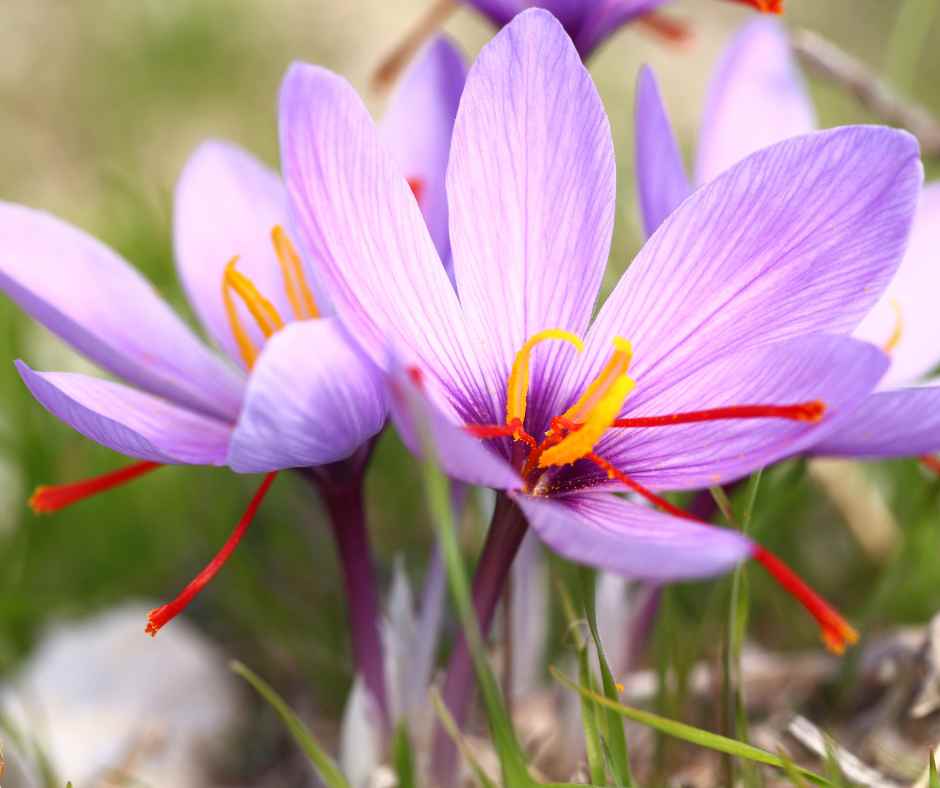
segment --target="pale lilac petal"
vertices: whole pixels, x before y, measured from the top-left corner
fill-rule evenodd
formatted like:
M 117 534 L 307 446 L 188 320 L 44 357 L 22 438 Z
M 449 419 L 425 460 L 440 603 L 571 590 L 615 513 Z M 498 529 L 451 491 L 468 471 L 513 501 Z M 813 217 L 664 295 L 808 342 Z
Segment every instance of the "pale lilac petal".
M 466 75 L 466 65 L 460 51 L 444 36 L 439 36 L 425 48 L 405 74 L 379 125 L 381 138 L 398 163 L 402 173 L 418 185 L 417 194 L 420 206 L 432 238 L 442 260 L 448 262 L 450 258 L 450 247 L 445 180 L 453 126 Z
M 517 473 L 507 461 L 482 441 L 467 434 L 465 430 L 433 403 L 428 395 L 427 382 L 416 383 L 404 368 L 395 368 L 389 378 L 390 413 L 401 438 L 412 453 L 419 457 L 423 456 L 423 441 L 429 441 L 437 461 L 445 473 L 454 479 L 477 485 L 492 487 L 498 490 L 518 490 L 524 485 Z
M 568 496 L 551 500 L 518 493 L 512 496 L 522 509 L 533 529 L 548 546 L 565 558 L 596 568 L 617 573 L 628 578 L 662 582 L 701 578 L 725 572 L 749 557 L 754 544 L 738 532 L 685 520 L 633 503 L 611 494 L 585 494 Z
M 573 36 L 575 45 L 583 58 L 587 59 L 601 44 L 621 27 L 640 16 L 653 11 L 669 0 L 603 0 L 594 4 L 595 8 L 583 21 L 577 34 Z
M 295 63 L 287 73 L 281 91 L 280 127 L 283 168 L 299 239 L 316 263 L 337 313 L 355 340 L 378 366 L 387 365 L 390 347 L 408 363 L 416 363 L 431 377 L 450 386 L 450 394 L 468 412 L 473 400 L 486 403 L 491 398 L 483 391 L 458 299 L 438 256 L 408 184 L 389 154 L 382 148 L 374 125 L 359 97 L 344 79 L 319 67 Z
M 785 139 L 812 131 L 816 125 L 814 110 L 791 52 L 788 37 L 782 25 L 772 19 L 758 18 L 743 28 L 728 47 L 712 79 L 700 136 L 696 174 L 697 184 L 705 183 L 753 152 Z
M 223 302 L 223 272 L 229 260 L 238 255 L 237 269 L 250 279 L 275 307 L 284 320 L 292 319 L 294 314 L 286 294 L 283 276 L 272 242 L 271 231 L 277 225 L 285 226 L 287 222 L 286 193 L 278 175 L 247 152 L 232 144 L 220 141 L 202 143 L 188 160 L 177 184 L 174 203 L 174 241 L 178 269 L 189 298 L 208 333 L 239 365 L 244 365 Z M 235 298 L 242 324 L 258 348 L 264 343 L 264 336 L 240 300 Z
M 698 190 L 673 212 L 645 245 L 602 308 L 589 333 L 586 352 L 580 356 L 555 412 L 562 412 L 598 372 L 609 355 L 613 338 L 619 335 L 631 340 L 635 352 L 631 373 L 647 390 L 659 391 L 727 354 L 818 331 L 838 333 L 852 330 L 880 296 L 900 261 L 916 206 L 922 174 L 916 141 L 908 133 L 877 127 L 847 127 L 787 140 L 752 156 Z
M 639 202 L 646 236 L 652 235 L 662 222 L 691 192 L 691 187 L 672 127 L 661 98 L 654 74 L 649 67 L 644 66 L 639 73 L 635 107 L 635 157 Z
M 940 451 L 940 385 L 881 391 L 866 398 L 858 408 L 837 418 L 832 431 L 819 443 L 811 448 L 811 452 L 818 455 L 866 458 L 912 457 Z
M 842 411 L 854 409 L 874 389 L 887 367 L 887 357 L 875 346 L 842 336 L 816 335 L 787 341 L 729 356 L 685 377 L 675 377 L 669 386 L 647 391 L 640 376 L 635 395 L 626 401 L 625 417 L 661 415 L 746 404 L 794 404 L 818 400 L 826 404 L 826 416 L 817 424 L 782 419 L 717 421 L 689 425 L 611 430 L 595 450 L 641 484 L 660 489 L 694 489 L 726 482 L 799 452 L 825 434 Z
M 21 361 L 17 361 L 16 366 L 24 382 L 34 396 L 48 411 L 91 440 L 128 456 L 165 464 L 224 465 L 231 426 L 217 420 L 177 406 L 156 397 L 121 384 L 76 373 L 37 372 Z
M 452 244 L 457 287 L 477 352 L 490 358 L 490 387 L 503 392 L 515 355 L 529 337 L 545 328 L 561 328 L 581 334 L 587 327 L 607 261 L 614 216 L 615 168 L 609 123 L 592 81 L 559 22 L 542 9 L 521 13 L 484 48 L 470 71 L 455 125 L 448 179 Z M 550 389 L 561 370 L 557 360 L 567 358 L 571 349 L 555 342 L 536 354 L 531 377 Z
M 932 371 L 940 362 L 940 310 L 937 305 L 940 294 L 940 183 L 932 183 L 923 189 L 904 259 L 882 298 L 856 330 L 855 335 L 881 346 L 891 342 L 896 333 L 897 340 L 891 349 L 891 366 L 884 382 L 887 386 L 913 382 Z
M 238 472 L 264 472 L 286 468 L 321 465 L 344 459 L 381 430 L 386 418 L 385 384 L 382 373 L 356 350 L 334 318 L 292 322 L 268 340 L 252 372 L 246 393 L 244 408 L 232 436 L 228 464 Z
M 234 419 L 240 406 L 242 383 L 235 372 L 209 350 L 161 298 L 147 280 L 109 248 L 82 231 L 43 212 L 12 204 L 0 204 L 0 236 L 3 246 L 0 258 L 0 288 L 26 312 L 98 365 L 138 387 L 191 408 L 227 419 Z

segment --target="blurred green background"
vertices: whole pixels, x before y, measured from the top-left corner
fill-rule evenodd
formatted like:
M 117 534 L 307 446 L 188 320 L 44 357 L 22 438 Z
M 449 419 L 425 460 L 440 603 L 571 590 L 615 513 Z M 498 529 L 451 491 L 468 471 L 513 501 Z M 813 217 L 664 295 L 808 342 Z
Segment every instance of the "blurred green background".
M 195 3 L 178 0 L 35 0 L 4 3 L 0 12 L 0 198 L 50 210 L 110 243 L 152 280 L 167 299 L 192 321 L 175 274 L 171 253 L 170 203 L 174 182 L 189 153 L 206 137 L 231 138 L 273 164 L 277 163 L 275 101 L 279 80 L 291 59 L 321 63 L 349 77 L 378 114 L 385 98 L 369 90 L 370 71 L 423 11 L 423 0 L 328 2 L 324 0 L 205 0 Z M 71 432 L 33 402 L 13 370 L 12 359 L 22 356 L 38 369 L 84 369 L 88 366 L 5 301 L 0 302 L 0 359 L 6 359 L 0 392 L 0 673 L 9 674 L 50 620 L 78 615 L 133 598 L 169 599 L 202 567 L 226 538 L 260 480 L 219 470 L 168 468 L 59 514 L 36 518 L 25 505 L 36 484 L 68 482 L 115 468 L 125 461 Z M 282 474 L 249 535 L 225 569 L 188 614 L 226 649 L 285 687 L 303 687 L 326 718 L 337 716 L 351 674 L 337 568 L 318 504 L 300 482 Z M 940 607 L 940 482 L 910 461 L 867 466 L 863 472 L 890 505 L 904 535 L 881 562 L 866 556 L 840 514 L 797 462 L 768 473 L 758 504 L 758 534 L 867 629 L 923 621 Z M 636 28 L 621 31 L 591 64 L 612 121 L 618 157 L 620 198 L 608 288 L 641 244 L 632 179 L 632 97 L 636 69 L 644 61 L 654 65 L 686 150 L 691 151 L 711 65 L 732 31 L 753 15 L 743 7 L 715 0 L 682 0 L 665 9 L 693 25 L 695 40 L 678 49 Z M 878 70 L 894 58 L 910 55 L 917 71 L 899 90 L 940 112 L 940 23 L 887 47 L 901 0 L 786 0 L 786 23 L 818 30 Z M 368 476 L 369 505 L 383 583 L 399 553 L 416 580 L 423 572 L 431 533 L 422 504 L 417 474 L 394 435 L 384 435 Z M 756 572 L 752 632 L 769 645 L 788 647 L 816 643 L 815 627 Z M 811 81 L 823 124 L 876 121 L 839 89 Z M 669 614 L 706 632 L 724 619 L 702 617 L 706 596 L 689 586 L 670 592 Z M 461 8 L 446 27 L 471 57 L 491 32 L 471 10 Z

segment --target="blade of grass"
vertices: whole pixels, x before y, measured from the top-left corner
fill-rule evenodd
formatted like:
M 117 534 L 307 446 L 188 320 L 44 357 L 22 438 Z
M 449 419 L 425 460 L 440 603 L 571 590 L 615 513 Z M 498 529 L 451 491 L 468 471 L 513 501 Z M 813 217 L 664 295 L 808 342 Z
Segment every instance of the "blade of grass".
M 417 788 L 413 747 L 412 746 L 406 724 L 402 723 L 397 726 L 392 743 L 392 760 L 397 780 L 398 788 Z
M 328 788 L 350 788 L 349 784 L 335 763 L 321 746 L 303 723 L 290 708 L 280 695 L 266 682 L 241 662 L 233 661 L 229 665 L 231 670 L 249 683 L 277 713 L 293 738 L 307 756 L 320 778 Z
M 940 777 L 938 775 L 934 752 L 931 752 L 929 761 L 928 784 L 928 788 L 940 788 Z
M 454 521 L 449 484 L 434 456 L 433 444 L 426 433 L 427 424 L 415 413 L 424 456 L 421 465 L 430 516 L 435 525 L 445 564 L 450 588 L 470 653 L 483 700 L 492 738 L 500 761 L 504 784 L 509 788 L 527 788 L 536 784 L 529 775 L 523 754 L 517 740 L 496 680 L 487 661 L 483 639 L 473 608 L 469 582 L 461 556 Z
M 783 769 L 784 765 L 783 759 L 763 749 L 747 744 L 642 710 L 625 706 L 597 693 L 577 685 L 552 666 L 550 671 L 554 678 L 567 687 L 592 699 L 597 703 L 613 710 L 622 716 L 671 736 L 715 751 L 732 755 L 758 763 Z M 795 767 L 800 775 L 817 785 L 831 787 L 832 783 L 825 778 L 801 767 Z
M 490 779 L 468 746 L 457 725 L 442 699 L 439 692 L 435 687 L 430 690 L 430 697 L 436 713 L 446 731 L 451 738 L 482 788 L 498 788 L 494 782 Z
M 619 700 L 616 684 L 605 655 L 597 626 L 595 601 L 596 581 L 596 573 L 582 566 L 579 570 L 579 577 L 583 606 L 594 644 L 600 670 L 604 695 L 614 701 Z M 631 788 L 634 784 L 630 768 L 628 751 L 622 719 L 615 712 L 608 710 L 606 717 L 606 738 L 613 774 L 617 785 Z

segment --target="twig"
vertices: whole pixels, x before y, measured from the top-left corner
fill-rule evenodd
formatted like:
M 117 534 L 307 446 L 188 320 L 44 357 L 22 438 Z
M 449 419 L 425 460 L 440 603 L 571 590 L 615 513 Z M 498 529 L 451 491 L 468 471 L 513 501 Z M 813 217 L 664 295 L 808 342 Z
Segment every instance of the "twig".
M 924 157 L 940 157 L 940 122 L 923 105 L 901 98 L 869 67 L 827 39 L 812 31 L 799 30 L 792 33 L 791 44 L 794 51 L 804 65 L 815 74 L 836 84 L 855 96 L 862 105 L 882 120 L 906 129 L 918 137 Z
M 457 8 L 457 0 L 435 0 L 422 17 L 393 50 L 381 61 L 372 78 L 372 88 L 379 91 L 386 90 L 395 80 L 422 45 L 442 26 Z

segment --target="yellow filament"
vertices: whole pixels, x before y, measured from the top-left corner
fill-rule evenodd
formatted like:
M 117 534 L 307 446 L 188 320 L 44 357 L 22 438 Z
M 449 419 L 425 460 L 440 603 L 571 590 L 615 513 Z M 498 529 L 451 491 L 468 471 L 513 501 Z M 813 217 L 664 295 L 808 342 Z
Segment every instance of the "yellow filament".
M 269 337 L 283 327 L 284 323 L 273 304 L 262 296 L 255 285 L 235 268 L 239 258 L 235 256 L 227 264 L 223 275 L 222 292 L 225 309 L 234 338 L 247 367 L 251 370 L 258 355 L 258 351 L 241 322 L 233 296 L 233 292 L 239 296 L 257 323 L 265 337 Z
M 892 334 L 882 347 L 885 353 L 890 354 L 894 351 L 902 338 L 904 327 L 903 315 L 899 304 L 896 300 L 892 299 L 890 303 L 895 313 L 895 323 Z
M 539 466 L 543 468 L 554 465 L 564 465 L 572 463 L 590 453 L 596 444 L 618 416 L 625 400 L 635 386 L 635 382 L 625 373 L 615 379 L 598 399 L 580 429 L 569 433 L 561 442 L 545 451 L 539 459 Z
M 586 421 L 590 414 L 614 383 L 618 377 L 626 373 L 632 359 L 632 346 L 630 342 L 620 337 L 615 337 L 614 342 L 615 350 L 602 371 L 588 387 L 575 404 L 563 414 L 563 418 L 572 421 L 581 423 Z
M 571 432 L 556 445 L 546 450 L 539 459 L 539 467 L 572 463 L 589 453 L 618 416 L 625 400 L 635 386 L 635 382 L 626 374 L 632 358 L 632 347 L 629 341 L 617 336 L 614 341 L 614 351 L 603 369 L 573 406 L 563 415 L 562 419 L 579 424 L 580 428 Z
M 318 318 L 319 314 L 313 295 L 304 276 L 302 262 L 296 249 L 283 229 L 280 225 L 276 225 L 271 232 L 271 239 L 282 271 L 286 293 L 297 320 Z
M 547 340 L 553 339 L 567 342 L 576 348 L 579 353 L 583 350 L 583 341 L 573 333 L 560 329 L 548 329 L 537 333 L 528 339 L 518 352 L 514 360 L 507 387 L 506 421 L 511 424 L 517 419 L 521 424 L 525 420 L 529 382 L 530 364 L 530 358 L 532 351 L 537 344 Z

